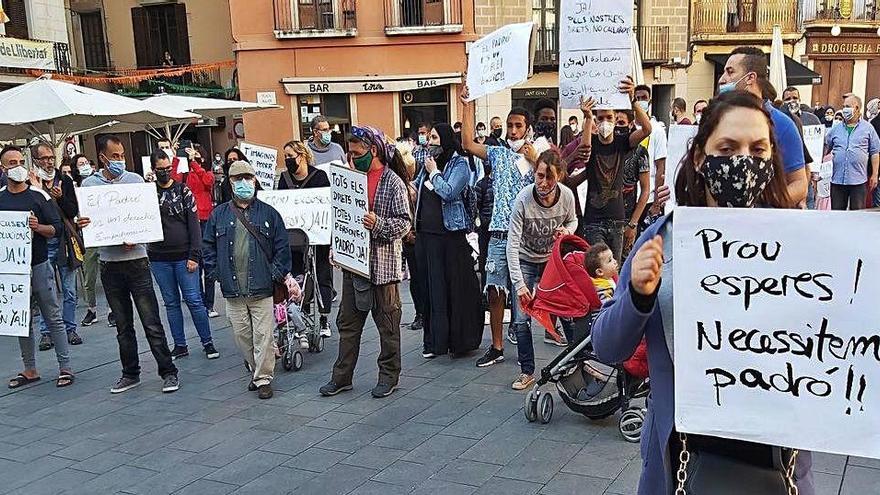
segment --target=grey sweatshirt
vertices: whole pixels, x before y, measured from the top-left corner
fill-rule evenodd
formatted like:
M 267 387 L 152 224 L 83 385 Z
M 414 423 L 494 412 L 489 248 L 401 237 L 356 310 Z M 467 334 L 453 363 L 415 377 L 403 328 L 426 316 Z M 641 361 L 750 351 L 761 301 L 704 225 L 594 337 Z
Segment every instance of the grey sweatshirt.
M 320 149 L 310 140 L 307 144 L 314 157 L 314 163 L 311 165 L 320 165 L 328 163 L 332 161 L 337 161 L 345 164 L 347 161 L 345 152 L 339 144 L 332 142 L 324 149 Z
M 534 183 L 521 190 L 514 202 L 510 222 L 506 251 L 511 281 L 515 290 L 526 287 L 519 262 L 523 260 L 534 263 L 545 263 L 550 257 L 555 240 L 555 230 L 563 226 L 573 233 L 578 225 L 574 195 L 570 189 L 560 183 L 556 202 L 550 206 L 544 206 L 538 201 Z
M 125 246 L 111 246 L 99 248 L 99 256 L 101 261 L 110 262 L 129 261 L 148 257 L 145 244 L 137 244 L 132 250 L 126 250 Z M 100 171 L 86 178 L 82 183 L 81 187 L 91 187 L 107 185 L 128 184 L 143 183 L 144 181 L 140 175 L 127 171 L 112 181 L 105 178 Z M 124 214 L 121 210 L 119 213 Z

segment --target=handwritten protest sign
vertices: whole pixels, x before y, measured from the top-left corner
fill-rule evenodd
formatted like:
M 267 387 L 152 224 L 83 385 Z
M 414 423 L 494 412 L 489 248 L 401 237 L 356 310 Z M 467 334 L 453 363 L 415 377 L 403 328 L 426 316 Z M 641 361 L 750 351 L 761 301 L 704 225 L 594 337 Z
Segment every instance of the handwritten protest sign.
M 93 247 L 117 246 L 126 243 L 133 244 L 163 241 L 163 233 L 155 184 L 151 183 L 137 183 L 77 188 L 76 193 L 81 217 L 90 218 L 90 224 L 82 230 L 84 244 L 87 248 Z
M 310 244 L 315 245 L 330 245 L 332 224 L 331 219 L 331 190 L 328 186 L 323 188 L 301 189 L 270 191 L 258 191 L 258 199 L 268 204 L 278 211 L 284 220 L 286 229 L 301 229 L 308 235 Z
M 675 208 L 676 204 L 674 185 L 680 166 L 682 159 L 686 156 L 694 137 L 696 136 L 698 129 L 698 125 L 670 125 L 667 146 L 667 158 L 666 163 L 665 184 L 670 185 L 670 196 L 665 205 L 665 211 L 667 214 Z
M 530 46 L 530 40 L 533 28 L 532 22 L 507 25 L 474 42 L 471 46 L 468 58 L 467 84 L 471 101 L 478 98 L 501 90 L 526 80 L 529 72 Z
M 264 190 L 270 190 L 274 189 L 277 158 L 277 150 L 274 149 L 245 142 L 241 142 L 240 148 L 255 170 L 256 176 L 261 185 Z
M 32 232 L 29 226 L 29 212 L 0 211 L 0 274 L 29 274 L 31 263 L 31 246 Z
M 877 212 L 811 212 L 778 209 L 680 208 L 675 209 L 672 253 L 674 302 L 675 424 L 678 431 L 716 436 L 827 453 L 880 458 L 880 329 L 877 322 L 877 302 L 880 298 L 880 260 L 863 249 L 880 241 Z M 856 231 L 865 237 L 858 243 L 843 243 L 839 241 Z M 815 252 L 835 253 L 817 260 Z
M 334 262 L 352 272 L 368 277 L 370 273 L 370 234 L 362 223 L 364 215 L 368 213 L 367 182 L 366 174 L 341 166 L 331 165 L 331 204 L 333 213 L 332 246 Z
M 30 315 L 30 284 L 32 231 L 29 226 L 29 212 L 0 211 L 0 335 L 21 337 L 29 335 Z
M 562 0 L 560 8 L 559 48 L 559 90 L 561 107 L 567 109 L 576 109 L 580 107 L 580 98 L 592 96 L 596 101 L 595 109 L 630 109 L 632 105 L 628 96 L 619 92 L 618 83 L 631 73 L 633 0 Z
M 824 125 L 807 125 L 803 127 L 803 138 L 805 146 L 809 152 L 813 160 L 812 169 L 817 172 L 823 160 L 824 152 L 824 142 L 826 129 Z

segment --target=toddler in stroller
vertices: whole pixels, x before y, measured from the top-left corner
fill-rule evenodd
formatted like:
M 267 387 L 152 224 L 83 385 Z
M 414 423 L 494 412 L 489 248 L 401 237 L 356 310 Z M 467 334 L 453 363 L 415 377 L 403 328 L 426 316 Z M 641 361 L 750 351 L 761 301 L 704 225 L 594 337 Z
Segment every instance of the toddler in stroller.
M 541 376 L 527 396 L 524 411 L 528 421 L 550 422 L 553 410 L 552 394 L 539 390 L 544 384 L 554 383 L 560 396 L 568 408 L 591 419 L 601 419 L 622 411 L 618 426 L 624 439 L 638 443 L 645 412 L 641 407 L 629 407 L 632 399 L 646 396 L 648 392 L 646 359 L 644 342 L 631 360 L 623 365 L 613 365 L 599 362 L 592 353 L 590 329 L 605 297 L 610 297 L 616 275 L 610 260 L 605 259 L 606 247 L 597 246 L 592 252 L 593 264 L 599 262 L 601 274 L 594 270 L 595 282 L 587 268 L 590 248 L 584 240 L 576 236 L 562 236 L 557 241 L 531 304 L 526 310 L 551 332 L 555 332 L 554 318 L 559 318 L 569 343 L 568 347 L 541 370 Z

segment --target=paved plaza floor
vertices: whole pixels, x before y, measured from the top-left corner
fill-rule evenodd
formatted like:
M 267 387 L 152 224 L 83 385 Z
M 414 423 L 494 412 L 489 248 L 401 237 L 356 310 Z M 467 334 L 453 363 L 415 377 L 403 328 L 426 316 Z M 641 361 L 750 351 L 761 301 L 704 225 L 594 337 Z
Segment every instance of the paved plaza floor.
M 78 381 L 68 389 L 55 389 L 56 366 L 52 350 L 38 353 L 43 382 L 16 391 L 0 390 L 0 492 L 33 495 L 59 493 L 80 494 L 323 494 L 614 494 L 635 494 L 641 465 L 638 446 L 622 440 L 615 419 L 593 422 L 566 409 L 559 399 L 553 419 L 548 425 L 528 424 L 522 412 L 523 394 L 509 388 L 518 373 L 515 347 L 507 343 L 505 363 L 481 370 L 473 366 L 478 354 L 455 360 L 445 356 L 429 361 L 421 357 L 421 333 L 402 328 L 403 370 L 399 390 L 384 400 L 369 396 L 377 375 L 378 340 L 374 324 L 368 320 L 352 392 L 322 399 L 316 390 L 327 381 L 337 350 L 335 331 L 322 354 L 306 354 L 303 370 L 294 373 L 277 368 L 274 399 L 262 401 L 246 389 L 248 379 L 233 341 L 218 292 L 220 318 L 211 320 L 221 359 L 206 361 L 185 309 L 191 356 L 178 360 L 182 388 L 175 394 L 164 394 L 138 322 L 142 369 L 142 386 L 117 396 L 108 392 L 121 373 L 114 330 L 106 325 L 106 305 L 102 301 L 101 322 L 81 330 L 86 344 L 71 348 Z M 814 466 L 818 495 L 853 495 L 880 494 L 880 461 L 818 454 Z M 14 338 L 0 338 L 0 369 L 6 379 L 20 371 L 19 348 Z M 560 350 L 543 343 L 541 332 L 534 333 L 539 368 Z M 404 289 L 404 321 L 411 321 L 412 307 Z M 486 328 L 483 350 L 489 341 Z

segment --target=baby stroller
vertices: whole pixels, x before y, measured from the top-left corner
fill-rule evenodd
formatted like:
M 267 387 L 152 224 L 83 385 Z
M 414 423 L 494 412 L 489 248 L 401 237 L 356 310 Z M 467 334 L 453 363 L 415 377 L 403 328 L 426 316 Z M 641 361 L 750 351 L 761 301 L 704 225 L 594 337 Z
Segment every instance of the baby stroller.
M 553 383 L 566 406 L 573 411 L 584 415 L 593 420 L 604 419 L 622 410 L 618 425 L 623 438 L 631 442 L 639 442 L 646 411 L 642 408 L 630 405 L 631 400 L 647 396 L 649 391 L 647 378 L 646 347 L 643 341 L 632 358 L 622 365 L 612 366 L 599 362 L 593 353 L 590 336 L 592 324 L 601 307 L 601 303 L 584 265 L 584 255 L 589 246 L 584 240 L 576 236 L 564 236 L 557 240 L 533 301 L 527 310 L 552 333 L 557 332 L 551 315 L 566 318 L 573 331 L 573 336 L 567 348 L 542 369 L 535 385 L 525 398 L 524 413 L 529 422 L 539 421 L 546 424 L 551 420 L 554 408 L 552 393 L 541 391 L 543 385 Z
M 301 349 L 306 349 L 310 352 L 318 353 L 324 351 L 324 337 L 321 336 L 320 313 L 322 303 L 318 286 L 314 247 L 310 244 L 308 234 L 300 229 L 290 229 L 288 233 L 290 247 L 304 250 L 304 274 L 295 278 L 302 290 L 302 296 L 297 300 L 289 300 L 276 306 L 276 340 L 284 369 L 297 371 L 302 368 L 303 360 Z

